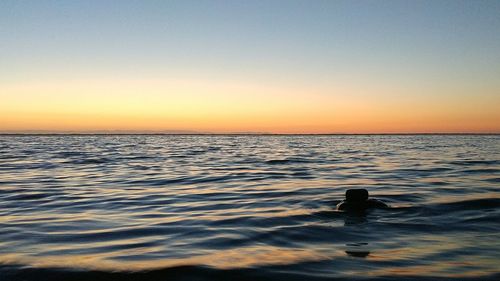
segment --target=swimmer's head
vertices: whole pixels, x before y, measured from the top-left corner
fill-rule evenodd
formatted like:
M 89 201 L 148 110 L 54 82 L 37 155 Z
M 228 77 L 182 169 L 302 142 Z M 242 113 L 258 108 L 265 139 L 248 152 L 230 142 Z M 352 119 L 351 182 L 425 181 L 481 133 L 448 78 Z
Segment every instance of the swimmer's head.
M 348 189 L 345 194 L 347 203 L 348 202 L 362 202 L 368 200 L 369 195 L 367 190 L 365 189 Z

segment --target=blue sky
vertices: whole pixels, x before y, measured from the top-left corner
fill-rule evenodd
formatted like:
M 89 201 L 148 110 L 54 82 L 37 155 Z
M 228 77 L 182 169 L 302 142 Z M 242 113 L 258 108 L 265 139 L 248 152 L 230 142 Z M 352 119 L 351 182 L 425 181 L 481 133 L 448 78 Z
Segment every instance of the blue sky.
M 5 0 L 0 2 L 0 84 L 27 84 L 42 80 L 54 82 L 75 79 L 150 77 L 202 77 L 207 80 L 228 81 L 244 81 L 248 83 L 272 83 L 289 87 L 297 84 L 327 89 L 332 84 L 395 85 L 406 90 L 397 95 L 451 96 L 485 97 L 490 100 L 499 93 L 500 84 L 500 1 L 13 1 Z M 365 95 L 381 95 L 377 92 Z

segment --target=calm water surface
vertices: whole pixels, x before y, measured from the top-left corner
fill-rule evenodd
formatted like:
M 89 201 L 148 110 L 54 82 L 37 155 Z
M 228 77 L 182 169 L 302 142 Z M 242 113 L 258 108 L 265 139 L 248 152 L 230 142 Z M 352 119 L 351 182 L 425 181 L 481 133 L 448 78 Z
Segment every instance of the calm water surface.
M 0 280 L 96 280 L 103 279 L 164 280 L 168 279 L 199 280 L 300 280 L 421 278 L 500 279 L 500 136 L 167 136 L 0 136 Z M 349 214 L 334 210 L 348 188 L 367 188 L 373 197 L 383 200 L 393 207 L 388 210 L 371 210 L 363 214 Z

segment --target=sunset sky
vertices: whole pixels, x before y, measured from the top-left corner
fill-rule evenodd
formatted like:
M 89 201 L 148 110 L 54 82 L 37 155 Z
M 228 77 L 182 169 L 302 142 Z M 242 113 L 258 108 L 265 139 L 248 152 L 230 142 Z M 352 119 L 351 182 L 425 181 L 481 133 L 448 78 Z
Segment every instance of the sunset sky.
M 0 5 L 0 132 L 62 131 L 157 131 L 306 133 L 394 133 L 471 132 L 500 133 L 500 1 L 268 1 L 145 1 L 21 1 L 1 0 Z

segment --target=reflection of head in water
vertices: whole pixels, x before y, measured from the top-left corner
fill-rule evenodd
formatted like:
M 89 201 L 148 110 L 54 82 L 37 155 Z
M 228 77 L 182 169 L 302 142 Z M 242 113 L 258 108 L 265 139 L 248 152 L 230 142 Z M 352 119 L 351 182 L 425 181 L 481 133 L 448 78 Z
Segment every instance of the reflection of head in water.
M 358 212 L 352 212 L 344 213 L 344 226 L 349 227 L 353 227 L 359 235 L 363 232 L 362 230 L 364 229 L 363 224 L 367 222 L 366 212 L 363 210 Z M 368 243 L 364 242 L 356 242 L 352 243 L 347 243 L 346 246 L 345 253 L 349 256 L 359 258 L 365 258 L 370 255 L 370 251 L 368 245 Z M 356 240 L 360 238 L 358 237 Z
M 356 257 L 360 257 L 363 258 L 367 257 L 370 253 L 369 251 L 352 251 L 346 250 L 345 253 L 350 256 Z
M 366 213 L 363 209 L 362 211 L 356 212 L 350 212 L 345 214 L 344 219 L 344 226 L 348 226 L 359 225 L 367 222 Z
M 389 208 L 389 206 L 383 202 L 379 200 L 375 199 L 369 199 L 369 195 L 367 189 L 350 189 L 345 192 L 346 199 L 341 202 L 337 205 L 337 210 L 352 212 L 363 212 L 368 209 L 373 208 Z

